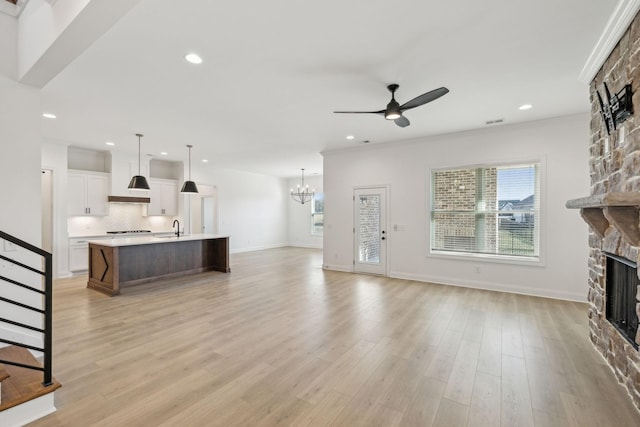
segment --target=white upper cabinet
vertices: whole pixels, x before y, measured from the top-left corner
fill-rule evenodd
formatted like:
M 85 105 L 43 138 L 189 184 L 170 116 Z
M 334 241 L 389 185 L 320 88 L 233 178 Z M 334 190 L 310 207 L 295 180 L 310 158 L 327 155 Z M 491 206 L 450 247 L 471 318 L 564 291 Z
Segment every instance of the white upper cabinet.
M 110 179 L 108 173 L 81 172 L 69 171 L 68 176 L 68 216 L 105 216 L 109 215 L 108 195 Z
M 147 216 L 163 215 L 168 216 L 177 216 L 178 212 L 178 182 L 175 180 L 160 179 L 154 178 L 149 178 L 150 192 L 149 191 L 150 202 L 147 208 Z

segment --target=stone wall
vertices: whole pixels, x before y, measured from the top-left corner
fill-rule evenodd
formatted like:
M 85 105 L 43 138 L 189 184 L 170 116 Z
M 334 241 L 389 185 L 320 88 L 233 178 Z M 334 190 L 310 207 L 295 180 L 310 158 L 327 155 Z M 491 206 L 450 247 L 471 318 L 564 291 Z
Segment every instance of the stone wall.
M 591 113 L 590 174 L 592 195 L 625 191 L 640 191 L 640 16 L 637 16 L 590 85 Z M 619 381 L 626 386 L 629 393 L 636 406 L 640 410 L 640 353 L 606 320 L 605 301 L 606 260 L 604 252 L 612 253 L 640 264 L 639 248 L 628 244 L 613 227 L 609 227 L 602 239 L 592 232 L 589 237 L 590 257 L 588 265 L 589 271 L 588 313 L 590 329 L 590 338 L 597 349 L 601 352 L 612 368 Z M 632 84 L 633 103 L 636 113 L 609 135 L 601 115 L 597 92 L 606 100 L 603 83 L 606 82 L 612 94 L 618 92 L 627 84 Z M 640 303 L 636 309 L 640 318 Z M 640 336 L 636 336 L 636 342 L 640 344 Z

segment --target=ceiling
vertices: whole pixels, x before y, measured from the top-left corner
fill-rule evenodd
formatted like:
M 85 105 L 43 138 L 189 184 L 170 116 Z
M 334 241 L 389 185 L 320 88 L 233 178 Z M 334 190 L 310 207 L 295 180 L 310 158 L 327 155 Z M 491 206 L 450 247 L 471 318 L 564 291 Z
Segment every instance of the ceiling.
M 111 149 L 137 153 L 137 132 L 143 133 L 142 152 L 170 160 L 187 160 L 187 144 L 193 144 L 193 162 L 201 168 L 230 168 L 283 177 L 297 177 L 302 166 L 310 173 L 322 173 L 322 151 L 362 147 L 362 141 L 391 144 L 406 139 L 488 127 L 485 122 L 502 118 L 506 124 L 589 111 L 588 87 L 577 78 L 615 6 L 616 0 L 497 0 L 448 2 L 429 0 L 404 0 L 393 2 L 374 0 L 303 2 L 276 0 L 264 2 L 192 0 L 179 6 L 171 0 L 143 0 L 42 89 L 44 110 L 58 115 L 56 120 L 43 119 L 44 137 L 100 150 Z M 403 129 L 379 115 L 332 114 L 334 110 L 382 110 L 390 99 L 386 84 L 399 83 L 396 98 L 401 104 L 422 93 L 445 85 L 451 93 L 433 102 L 405 113 L 412 125 Z M 200 66 L 184 61 L 185 54 L 194 51 L 204 59 Z M 534 107 L 522 112 L 518 106 L 531 103 Z M 104 145 L 107 140 L 117 144 L 111 148 Z M 210 160 L 205 166 L 198 163 L 203 158 Z

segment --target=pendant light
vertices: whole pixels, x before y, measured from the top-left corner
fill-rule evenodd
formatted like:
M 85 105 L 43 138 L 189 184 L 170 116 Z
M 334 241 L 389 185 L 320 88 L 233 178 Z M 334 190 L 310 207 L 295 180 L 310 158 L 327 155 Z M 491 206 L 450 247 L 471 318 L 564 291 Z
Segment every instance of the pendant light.
M 302 168 L 302 184 L 297 186 L 297 191 L 296 189 L 295 193 L 293 189 L 290 190 L 290 194 L 293 200 L 299 203 L 304 204 L 312 200 L 313 199 L 315 190 L 309 191 L 309 186 L 304 184 L 304 168 Z
M 138 175 L 133 176 L 128 186 L 129 189 L 134 190 L 150 190 L 150 187 L 145 177 L 141 175 L 140 168 L 141 161 L 140 150 L 140 138 L 144 135 L 137 132 L 136 136 L 138 137 L 138 160 L 139 162 Z
M 181 190 L 181 193 L 198 193 L 198 190 L 195 182 L 191 180 L 191 151 L 192 145 L 187 145 L 187 146 L 189 150 L 189 180 L 185 181 Z

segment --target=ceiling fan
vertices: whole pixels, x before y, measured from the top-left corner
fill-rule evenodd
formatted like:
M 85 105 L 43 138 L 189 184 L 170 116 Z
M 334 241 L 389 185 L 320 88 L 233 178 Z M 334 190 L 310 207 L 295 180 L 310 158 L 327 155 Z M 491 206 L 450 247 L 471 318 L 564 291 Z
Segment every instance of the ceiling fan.
M 399 84 L 391 84 L 386 87 L 392 94 L 391 100 L 387 105 L 385 109 L 377 111 L 334 111 L 334 113 L 379 114 L 384 115 L 385 119 L 394 121 L 398 126 L 403 127 L 409 126 L 410 122 L 402 113 L 408 110 L 425 104 L 435 100 L 448 93 L 449 91 L 447 88 L 443 87 L 438 88 L 418 96 L 400 106 L 395 99 L 395 91 L 399 88 Z

